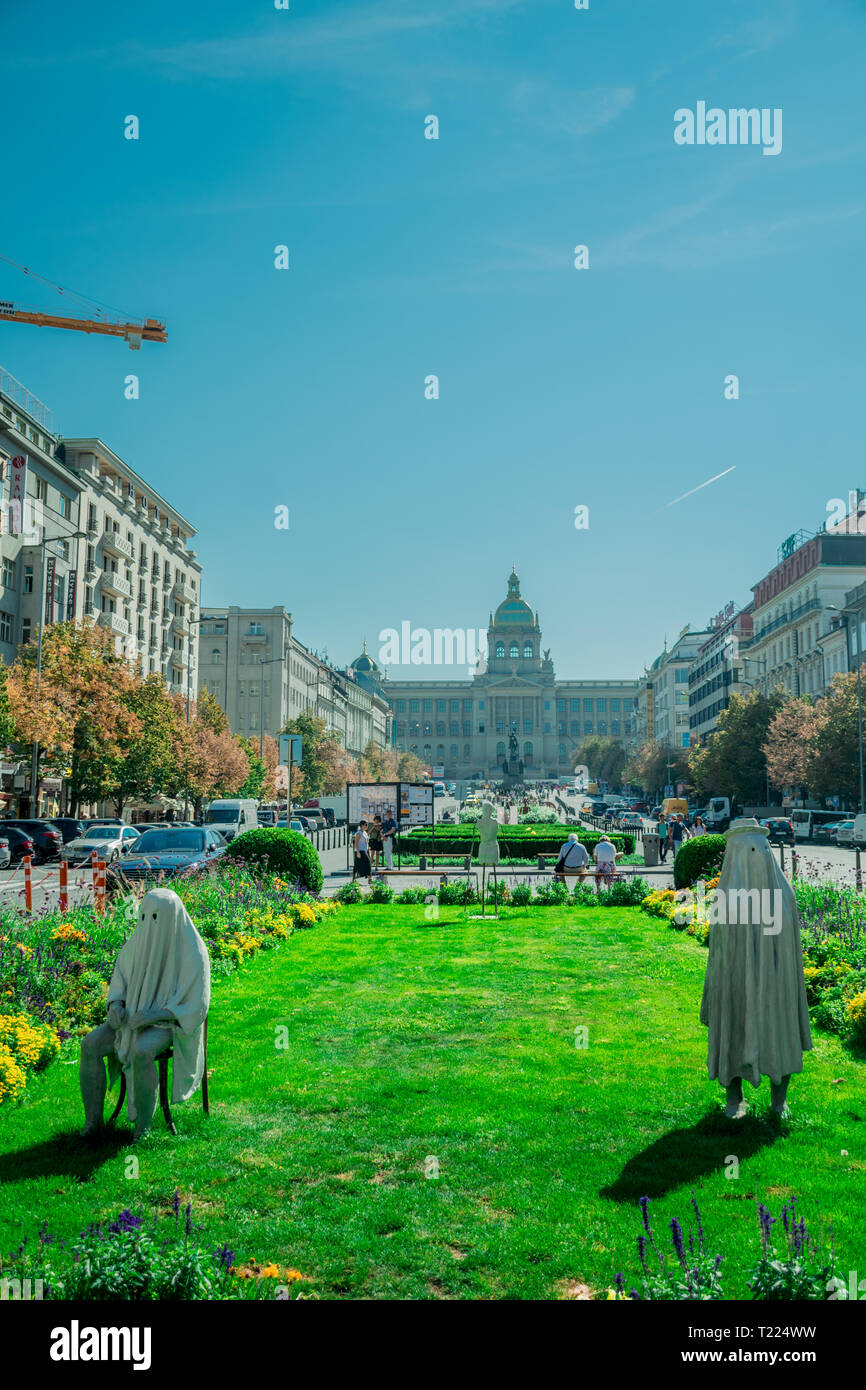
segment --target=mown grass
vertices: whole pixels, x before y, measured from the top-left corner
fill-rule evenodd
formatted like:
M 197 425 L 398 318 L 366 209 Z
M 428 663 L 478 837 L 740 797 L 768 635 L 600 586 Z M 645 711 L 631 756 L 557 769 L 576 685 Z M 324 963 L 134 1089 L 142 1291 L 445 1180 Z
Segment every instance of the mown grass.
M 440 908 L 438 921 L 427 921 L 423 907 L 346 907 L 332 920 L 293 937 L 282 950 L 258 957 L 216 988 L 210 1017 L 211 1117 L 203 1117 L 198 1098 L 175 1110 L 178 1138 L 168 1136 L 158 1113 L 151 1138 L 133 1150 L 128 1127 L 92 1150 L 76 1138 L 81 1121 L 74 1051 L 32 1082 L 25 1103 L 0 1110 L 0 1250 L 8 1251 L 45 1221 L 61 1237 L 120 1209 L 169 1201 L 175 1188 L 239 1259 L 275 1260 L 302 1270 L 322 1298 L 556 1298 L 578 1283 L 604 1291 L 618 1269 L 637 1282 L 638 1197 L 650 1195 L 658 1244 L 672 1215 L 687 1219 L 690 1190 L 698 1195 L 710 1250 L 723 1252 L 726 1295 L 741 1298 L 758 1250 L 755 1199 L 775 1211 L 794 1194 L 811 1225 L 831 1219 L 845 1270 L 866 1267 L 864 1068 L 823 1033 L 791 1088 L 792 1121 L 778 1126 L 767 1120 L 768 1083 L 758 1092 L 755 1113 L 736 1129 L 722 1118 L 719 1087 L 706 1079 L 706 1034 L 697 1017 L 707 952 L 636 909 L 508 909 L 497 923 L 468 920 L 479 909 Z M 589 1047 L 575 1048 L 577 1026 L 589 1028 Z

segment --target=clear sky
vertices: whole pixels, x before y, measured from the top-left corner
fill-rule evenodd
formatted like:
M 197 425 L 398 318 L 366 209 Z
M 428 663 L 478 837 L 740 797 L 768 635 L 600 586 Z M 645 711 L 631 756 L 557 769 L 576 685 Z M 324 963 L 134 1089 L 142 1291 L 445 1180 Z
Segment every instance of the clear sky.
M 700 627 L 731 598 L 744 603 L 788 534 L 823 522 L 827 500 L 863 483 L 866 5 L 860 0 L 592 0 L 585 12 L 559 0 L 293 0 L 287 13 L 267 1 L 0 4 L 4 133 L 2 254 L 111 306 L 167 320 L 169 341 L 133 353 L 119 340 L 0 323 L 0 362 L 52 408 L 62 434 L 100 436 L 196 524 L 207 604 L 286 605 L 299 637 L 343 665 L 386 627 L 484 627 L 515 564 L 561 677 L 634 677 L 687 622 Z M 759 146 L 675 145 L 675 110 L 709 106 L 783 109 L 783 150 L 767 157 Z M 0 297 L 62 313 L 56 294 L 0 261 Z M 139 373 L 141 399 L 124 400 L 124 375 Z M 664 505 L 733 466 L 735 470 L 673 506 Z M 274 529 L 274 507 L 290 507 L 290 530 Z M 274 269 L 276 245 L 289 245 L 290 270 Z M 740 399 L 724 399 L 726 374 L 739 375 Z M 139 117 L 140 140 L 124 139 L 124 117 Z M 575 245 L 589 246 L 589 269 L 573 268 Z M 439 117 L 439 141 L 424 139 L 426 116 Z M 427 375 L 439 376 L 439 400 L 424 399 Z M 577 505 L 589 506 L 589 530 L 574 529 Z

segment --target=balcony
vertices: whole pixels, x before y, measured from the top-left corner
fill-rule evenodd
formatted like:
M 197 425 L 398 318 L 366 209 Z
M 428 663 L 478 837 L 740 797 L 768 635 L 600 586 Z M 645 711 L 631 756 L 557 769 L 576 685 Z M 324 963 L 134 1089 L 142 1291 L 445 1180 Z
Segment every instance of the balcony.
M 129 625 L 126 620 L 115 613 L 107 612 L 99 612 L 97 620 L 99 624 L 113 634 L 120 636 L 127 636 L 129 633 Z
M 131 601 L 132 593 L 132 584 L 119 574 L 106 569 L 102 575 L 102 591 L 121 597 Z
M 104 551 L 132 561 L 134 557 L 134 550 L 132 544 L 123 537 L 120 532 L 110 531 L 104 531 L 102 538 L 102 543 Z
M 161 648 L 161 659 L 166 662 L 172 654 L 173 650 L 172 645 L 168 642 L 163 642 Z
M 183 670 L 186 666 L 186 653 L 174 647 L 170 653 L 171 665 L 176 668 Z
M 186 621 L 182 616 L 174 615 L 172 618 L 172 631 L 181 636 L 186 636 Z
M 189 584 L 182 582 L 176 582 L 173 588 L 171 596 L 174 601 L 187 604 L 194 605 L 197 603 L 197 596 L 196 592 Z

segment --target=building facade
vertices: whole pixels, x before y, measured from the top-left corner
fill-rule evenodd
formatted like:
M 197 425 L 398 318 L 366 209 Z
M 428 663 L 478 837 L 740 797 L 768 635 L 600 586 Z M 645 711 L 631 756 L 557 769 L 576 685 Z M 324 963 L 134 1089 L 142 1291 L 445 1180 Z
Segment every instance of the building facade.
M 733 602 L 710 623 L 711 634 L 701 646 L 689 671 L 689 723 L 692 745 L 699 743 L 715 730 L 719 716 L 728 706 L 733 694 L 746 694 L 753 687 L 744 673 L 744 663 L 739 656 L 740 643 L 751 640 L 753 626 L 751 605 L 737 613 Z
M 81 555 L 80 604 L 76 615 L 96 622 L 113 636 L 116 650 L 133 662 L 139 660 L 143 675 L 160 674 L 174 694 L 194 696 L 197 684 L 198 616 L 202 568 L 189 544 L 197 532 L 192 524 L 99 439 L 64 439 L 58 451 L 68 469 L 79 479 L 83 488 L 78 519 L 87 539 Z
M 866 536 L 824 533 L 809 537 L 801 531 L 780 546 L 778 563 L 754 588 L 753 637 L 739 641 L 739 651 L 748 679 L 766 692 L 780 686 L 791 695 L 820 696 L 828 687 L 835 672 L 849 669 L 844 637 L 838 630 L 840 613 L 846 608 L 847 594 L 866 580 Z
M 430 766 L 441 766 L 448 778 L 502 778 L 513 733 L 526 780 L 560 777 L 573 771 L 579 746 L 589 737 L 611 738 L 627 746 L 636 687 L 633 681 L 557 679 L 549 650 L 542 651 L 539 619 L 521 595 L 519 577 L 511 572 L 505 597 L 490 618 L 486 667 L 466 680 L 407 681 L 386 679 L 383 683 L 394 721 L 394 743 L 399 751 L 412 751 Z

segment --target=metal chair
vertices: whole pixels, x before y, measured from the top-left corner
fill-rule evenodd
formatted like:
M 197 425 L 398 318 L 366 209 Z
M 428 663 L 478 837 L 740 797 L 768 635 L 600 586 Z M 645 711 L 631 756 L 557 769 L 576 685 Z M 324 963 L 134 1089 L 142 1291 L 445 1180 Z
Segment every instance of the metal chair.
M 172 1118 L 168 1093 L 168 1061 L 173 1058 L 173 1045 L 169 1044 L 157 1057 L 159 1081 L 159 1099 L 168 1130 L 173 1136 L 178 1133 Z M 205 1115 L 209 1115 L 209 1106 L 207 1064 L 207 1039 L 208 1023 L 206 1018 L 204 1024 L 204 1065 L 201 1084 L 203 1111 Z M 126 1097 L 126 1083 L 125 1072 L 121 1071 L 120 1087 L 118 1100 L 114 1110 L 106 1123 L 111 1126 L 120 1114 Z

